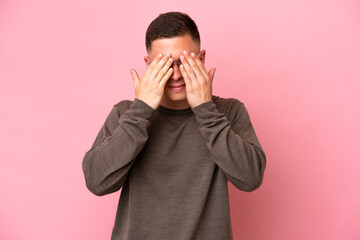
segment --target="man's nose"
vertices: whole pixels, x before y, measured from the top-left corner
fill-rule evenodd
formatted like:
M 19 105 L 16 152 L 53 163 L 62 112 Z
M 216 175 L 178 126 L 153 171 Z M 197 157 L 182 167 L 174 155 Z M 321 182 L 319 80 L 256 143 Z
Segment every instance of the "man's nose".
M 173 73 L 170 78 L 174 80 L 177 80 L 182 78 L 182 75 L 180 69 L 177 65 L 178 64 L 174 64 L 173 67 Z

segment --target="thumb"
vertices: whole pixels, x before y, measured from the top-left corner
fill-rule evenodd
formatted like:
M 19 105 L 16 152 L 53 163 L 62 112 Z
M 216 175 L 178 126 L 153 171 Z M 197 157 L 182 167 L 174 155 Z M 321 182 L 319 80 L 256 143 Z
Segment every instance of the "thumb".
M 214 68 L 210 69 L 210 71 L 208 73 L 211 80 L 212 81 L 213 81 L 216 69 Z
M 138 74 L 135 69 L 130 69 L 130 70 L 133 80 L 135 86 L 138 85 L 138 84 L 140 81 Z

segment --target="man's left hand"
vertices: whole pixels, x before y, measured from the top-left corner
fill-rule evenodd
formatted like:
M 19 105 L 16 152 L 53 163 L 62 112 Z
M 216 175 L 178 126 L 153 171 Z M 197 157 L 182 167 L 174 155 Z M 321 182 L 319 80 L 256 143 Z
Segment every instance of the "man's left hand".
M 190 54 L 185 51 L 180 57 L 182 64 L 180 67 L 180 70 L 185 81 L 186 87 L 187 100 L 191 108 L 193 108 L 199 105 L 208 101 L 212 100 L 212 83 L 216 69 L 212 68 L 208 73 L 206 70 L 203 63 L 196 54 L 192 53 Z

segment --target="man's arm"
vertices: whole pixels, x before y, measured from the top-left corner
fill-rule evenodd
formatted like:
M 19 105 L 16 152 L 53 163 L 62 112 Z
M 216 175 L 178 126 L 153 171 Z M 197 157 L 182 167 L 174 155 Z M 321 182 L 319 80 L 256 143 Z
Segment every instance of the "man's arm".
M 119 110 L 115 104 L 99 132 L 90 150 L 84 155 L 82 166 L 87 186 L 90 191 L 99 196 L 111 193 L 119 190 L 126 180 L 128 172 L 138 154 L 142 149 L 147 141 L 148 135 L 147 131 L 149 124 L 149 119 L 155 110 L 141 100 L 135 99 L 126 112 L 120 116 Z
M 159 54 L 148 67 L 141 80 L 134 69 L 130 70 L 133 78 L 135 90 L 135 99 L 127 111 L 120 117 L 119 110 L 115 105 L 106 120 L 98 134 L 92 147 L 84 156 L 82 165 L 88 189 L 96 195 L 105 195 L 119 190 L 126 180 L 128 173 L 135 159 L 146 143 L 148 136 L 149 119 L 159 105 L 163 94 L 165 85 L 172 73 L 171 63 L 173 61 L 169 54 L 163 56 Z
M 220 167 L 226 176 L 238 189 L 249 192 L 254 190 L 261 185 L 265 168 L 266 160 L 265 155 L 259 143 L 249 118 L 248 112 L 242 103 L 235 98 L 231 106 L 230 113 L 236 113 L 234 118 L 230 122 L 225 116 L 217 110 L 215 105 L 211 99 L 212 93 L 212 83 L 214 78 L 215 68 L 207 72 L 202 61 L 193 53 L 184 52 L 180 57 L 182 63 L 180 69 L 186 83 L 187 99 L 195 114 L 198 122 L 200 130 L 205 139 L 206 143 L 215 163 Z
M 255 190 L 261 185 L 263 178 L 266 162 L 265 154 L 261 147 L 249 118 L 248 112 L 245 107 L 240 101 L 233 98 L 230 111 L 232 117 L 231 121 L 227 119 L 225 115 L 217 110 L 216 105 L 211 101 L 199 105 L 193 109 L 199 124 L 199 128 L 204 138 L 215 163 L 220 167 L 230 182 L 236 187 L 241 190 L 248 192 Z

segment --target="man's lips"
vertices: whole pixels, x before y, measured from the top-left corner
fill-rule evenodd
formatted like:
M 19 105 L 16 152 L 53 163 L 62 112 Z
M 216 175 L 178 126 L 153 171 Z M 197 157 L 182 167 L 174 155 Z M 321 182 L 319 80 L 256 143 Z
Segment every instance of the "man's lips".
M 169 85 L 169 87 L 176 88 L 180 87 L 185 86 L 185 83 L 177 85 Z

